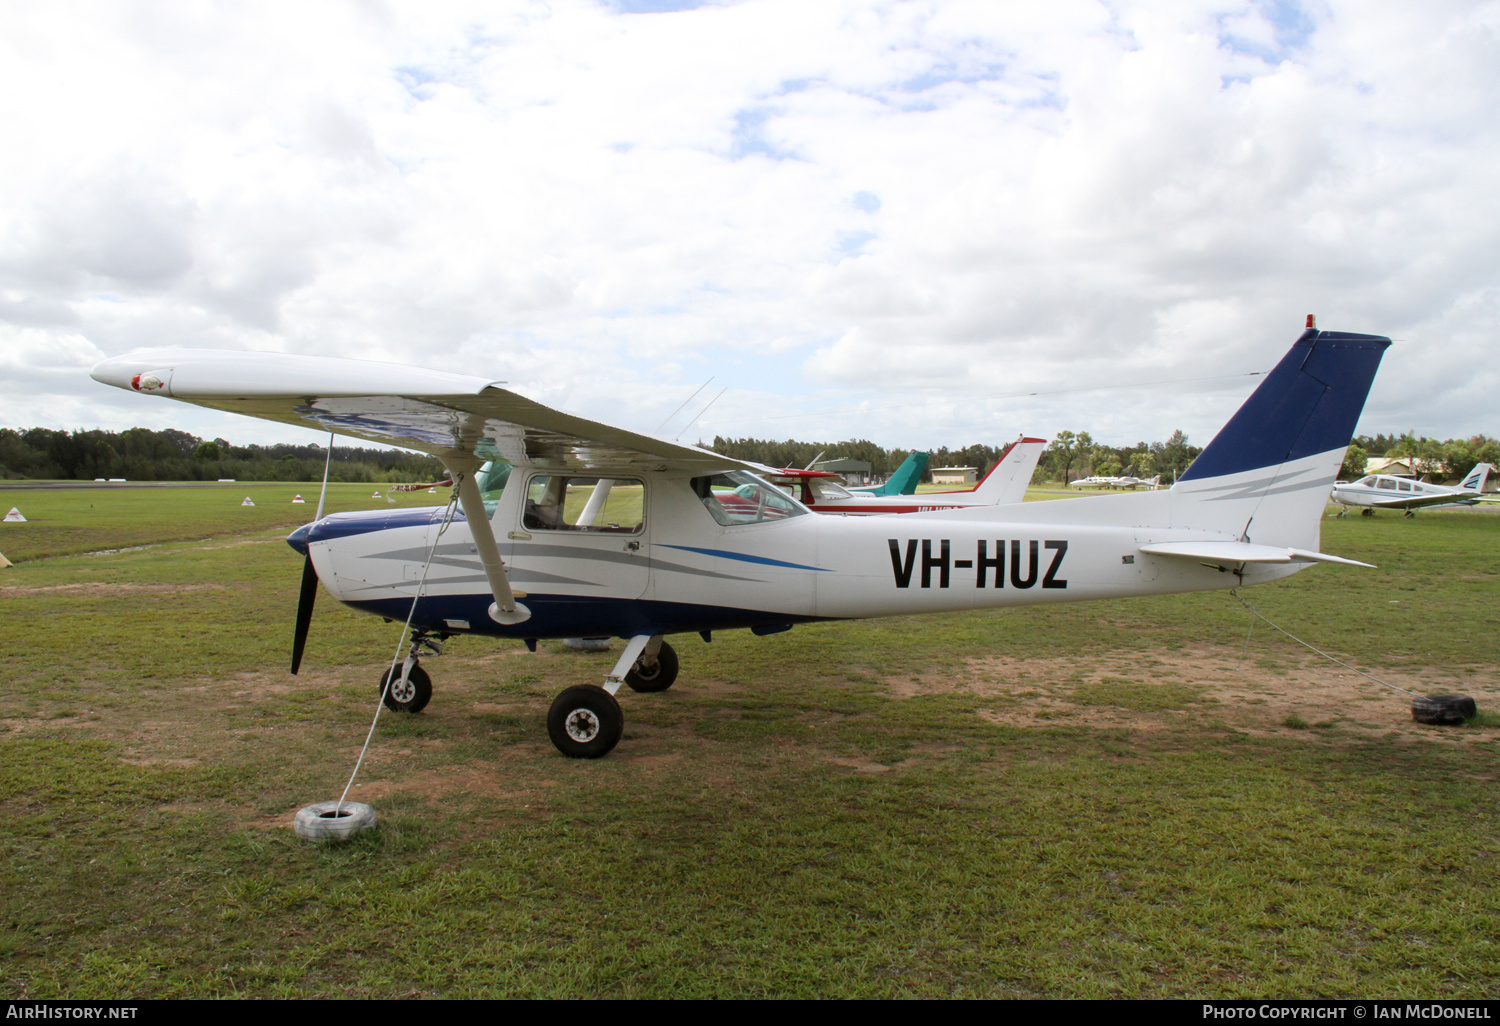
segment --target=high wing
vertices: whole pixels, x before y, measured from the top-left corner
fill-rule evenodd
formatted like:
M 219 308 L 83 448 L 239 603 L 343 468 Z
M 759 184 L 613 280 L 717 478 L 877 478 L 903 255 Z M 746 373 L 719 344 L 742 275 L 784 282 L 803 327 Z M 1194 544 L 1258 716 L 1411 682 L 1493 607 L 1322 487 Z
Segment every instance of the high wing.
M 699 448 L 626 430 L 545 406 L 499 386 L 504 382 L 450 372 L 365 361 L 272 353 L 162 349 L 138 351 L 101 362 L 90 371 L 95 380 L 127 390 L 161 394 L 202 406 L 418 450 L 449 461 L 503 459 L 517 466 L 576 472 L 603 470 L 669 470 L 708 474 L 755 466 Z
M 414 449 L 437 456 L 450 472 L 494 600 L 488 615 L 500 624 L 524 623 L 532 614 L 511 587 L 475 478 L 484 461 L 503 459 L 515 466 L 581 473 L 679 471 L 702 475 L 747 468 L 746 464 L 695 447 L 631 432 L 547 407 L 502 388 L 491 379 L 381 363 L 284 354 L 204 350 L 146 350 L 102 361 L 90 371 L 95 380 L 127 390 L 159 394 L 203 406 Z M 309 562 L 304 574 L 304 607 L 307 601 Z

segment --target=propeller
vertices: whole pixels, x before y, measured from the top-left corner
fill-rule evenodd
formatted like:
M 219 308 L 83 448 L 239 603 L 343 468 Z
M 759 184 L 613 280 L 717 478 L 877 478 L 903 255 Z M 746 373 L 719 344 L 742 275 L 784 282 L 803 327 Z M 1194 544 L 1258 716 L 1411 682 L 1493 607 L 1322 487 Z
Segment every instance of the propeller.
M 294 676 L 298 673 L 308 634 L 318 587 L 318 579 L 310 551 L 305 558 L 295 625 L 293 647 L 290 671 Z
M 313 562 L 309 542 L 305 551 L 305 559 L 294 631 L 294 639 L 290 671 L 294 676 L 298 673 L 306 642 L 317 592 L 318 578 Z M 323 516 L 335 433 L 331 430 L 325 458 L 325 467 L 319 501 L 314 523 L 321 520 Z M 294 536 L 308 530 L 304 526 Z

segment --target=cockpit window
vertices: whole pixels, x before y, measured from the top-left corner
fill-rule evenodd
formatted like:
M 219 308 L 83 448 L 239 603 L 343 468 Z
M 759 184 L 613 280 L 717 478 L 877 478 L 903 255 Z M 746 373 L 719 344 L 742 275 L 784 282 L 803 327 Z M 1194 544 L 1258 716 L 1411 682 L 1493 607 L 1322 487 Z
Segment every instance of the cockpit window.
M 1388 478 L 1380 478 L 1377 482 L 1377 488 L 1389 490 L 1394 490 L 1396 487 L 1395 480 Z
M 852 498 L 852 494 L 840 484 L 829 479 L 813 479 L 809 484 L 815 496 L 821 501 L 840 500 Z
M 782 520 L 809 512 L 788 495 L 752 474 L 742 471 L 733 471 L 725 474 L 695 478 L 691 482 L 692 488 L 710 514 L 721 526 L 737 526 Z
M 644 523 L 644 485 L 640 480 L 583 478 L 546 475 L 535 475 L 528 484 L 522 523 L 526 529 L 612 533 L 639 533 Z

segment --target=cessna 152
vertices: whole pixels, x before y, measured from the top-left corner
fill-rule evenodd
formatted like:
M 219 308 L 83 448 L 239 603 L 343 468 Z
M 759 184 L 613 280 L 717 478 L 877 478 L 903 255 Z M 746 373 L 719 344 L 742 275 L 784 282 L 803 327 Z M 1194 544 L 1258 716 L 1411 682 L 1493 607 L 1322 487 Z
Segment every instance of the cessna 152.
M 845 488 L 837 474 L 810 470 L 783 469 L 762 475 L 772 483 L 784 488 L 809 509 L 819 513 L 858 515 L 905 513 L 985 505 L 1021 503 L 1046 441 L 1023 436 L 1010 445 L 983 480 L 972 489 L 911 494 L 874 495 Z
M 1353 483 L 1335 483 L 1330 498 L 1341 505 L 1340 516 L 1351 506 L 1363 507 L 1362 514 L 1370 517 L 1375 509 L 1402 509 L 1409 518 L 1419 507 L 1466 506 L 1486 502 L 1498 502 L 1500 498 L 1482 495 L 1489 472 L 1494 469 L 1490 463 L 1479 463 L 1457 487 L 1432 484 L 1386 474 L 1368 475 Z
M 291 662 L 297 672 L 320 579 L 335 598 L 359 610 L 412 624 L 412 646 L 394 679 L 380 682 L 387 705 L 417 712 L 432 693 L 417 656 L 457 634 L 483 634 L 518 639 L 619 636 L 628 644 L 602 686 L 571 686 L 549 708 L 548 735 L 566 756 L 601 757 L 616 745 L 624 728 L 617 688 L 656 692 L 673 684 L 679 663 L 666 635 L 745 628 L 767 635 L 809 622 L 1218 589 L 1273 581 L 1319 561 L 1367 566 L 1318 551 L 1321 513 L 1389 338 L 1308 329 L 1171 490 L 872 517 L 819 517 L 732 458 L 552 410 L 481 378 L 413 367 L 291 355 L 201 350 L 147 351 L 108 359 L 92 369 L 95 380 L 122 388 L 425 451 L 439 457 L 453 475 L 459 507 L 331 514 L 296 530 L 287 541 L 306 557 Z M 480 476 L 485 460 L 501 472 Z

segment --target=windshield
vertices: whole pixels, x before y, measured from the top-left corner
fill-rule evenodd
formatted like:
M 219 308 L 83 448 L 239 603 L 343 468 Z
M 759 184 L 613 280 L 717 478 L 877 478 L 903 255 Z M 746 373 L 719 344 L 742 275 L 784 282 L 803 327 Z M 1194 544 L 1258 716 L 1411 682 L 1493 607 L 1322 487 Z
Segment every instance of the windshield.
M 691 486 L 709 513 L 721 526 L 739 526 L 786 519 L 809 512 L 788 495 L 752 474 L 744 471 L 733 471 L 725 474 L 691 479 Z
M 481 466 L 476 479 L 485 506 L 487 518 L 493 519 L 500 499 L 513 469 L 512 465 L 502 459 L 485 463 Z
M 814 479 L 810 484 L 812 491 L 817 498 L 823 501 L 853 498 L 852 494 L 848 490 L 838 483 L 828 479 Z

